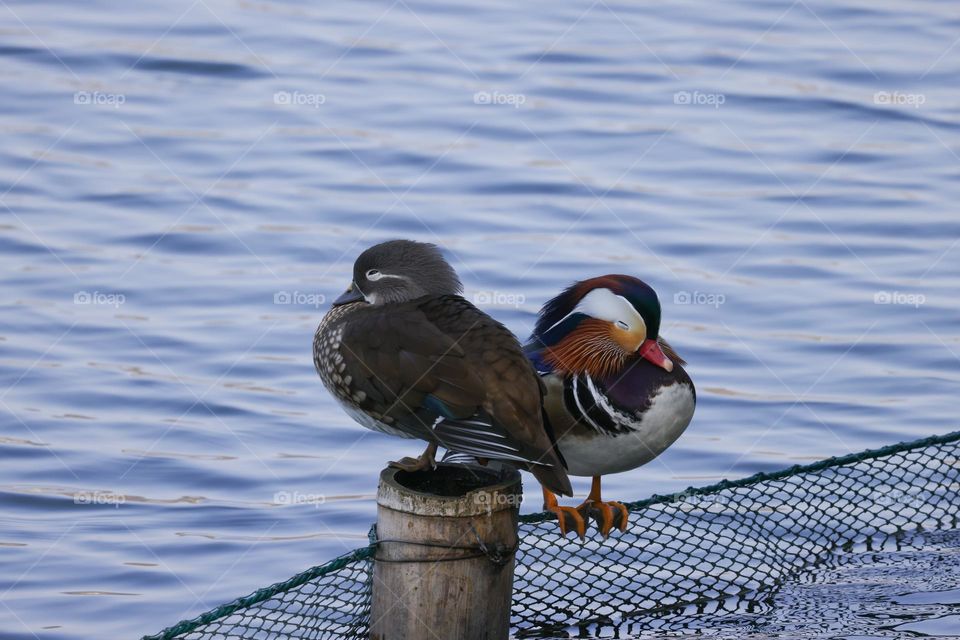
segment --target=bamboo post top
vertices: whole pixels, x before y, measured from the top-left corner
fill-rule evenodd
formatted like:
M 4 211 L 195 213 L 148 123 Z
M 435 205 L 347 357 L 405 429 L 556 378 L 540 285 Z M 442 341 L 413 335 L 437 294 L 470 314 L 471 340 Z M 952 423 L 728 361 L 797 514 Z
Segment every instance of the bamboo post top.
M 522 495 L 520 475 L 516 470 L 495 471 L 479 467 L 440 463 L 435 470 L 416 472 L 410 472 L 388 467 L 381 472 L 377 502 L 379 506 L 418 516 L 469 517 L 492 514 L 501 511 L 518 507 Z
M 518 511 L 522 492 L 520 474 L 514 469 L 499 471 L 490 468 L 439 463 L 436 469 L 413 472 L 388 467 L 381 473 L 378 493 L 377 550 L 374 560 L 370 632 L 370 640 L 423 640 L 431 637 L 446 640 L 506 640 L 509 636 L 512 586 L 517 538 Z

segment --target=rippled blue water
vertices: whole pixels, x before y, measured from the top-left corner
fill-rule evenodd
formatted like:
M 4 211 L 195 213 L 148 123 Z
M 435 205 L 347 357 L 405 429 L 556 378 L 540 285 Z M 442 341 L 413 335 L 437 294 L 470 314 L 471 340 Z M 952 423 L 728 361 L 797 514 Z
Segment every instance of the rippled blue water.
M 316 380 L 309 351 L 312 333 L 330 298 L 346 286 L 355 254 L 380 239 L 409 236 L 444 246 L 473 299 L 524 337 L 540 304 L 573 279 L 611 272 L 637 274 L 659 289 L 664 305 L 664 333 L 688 361 L 701 398 L 694 424 L 676 446 L 642 470 L 607 479 L 608 496 L 629 499 L 957 428 L 960 123 L 957 88 L 960 20 L 950 4 L 814 0 L 656 3 L 288 2 L 197 0 L 160 3 L 0 2 L 0 128 L 0 253 L 3 299 L 0 303 L 0 638 L 135 638 L 362 544 L 373 515 L 377 473 L 386 459 L 414 453 L 418 445 L 367 432 L 344 416 Z

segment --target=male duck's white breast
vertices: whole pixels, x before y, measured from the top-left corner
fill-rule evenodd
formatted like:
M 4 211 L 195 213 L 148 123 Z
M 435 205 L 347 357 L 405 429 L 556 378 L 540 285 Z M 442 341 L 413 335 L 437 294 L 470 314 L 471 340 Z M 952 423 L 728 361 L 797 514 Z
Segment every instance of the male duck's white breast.
M 626 471 L 647 463 L 668 448 L 683 432 L 691 421 L 695 406 L 695 395 L 691 384 L 683 382 L 663 386 L 655 395 L 647 408 L 639 417 L 617 410 L 601 394 L 597 394 L 599 407 L 610 414 L 612 418 L 623 430 L 613 434 L 586 431 L 570 432 L 561 439 L 559 446 L 568 465 L 568 471 L 571 475 L 582 476 L 604 475 Z

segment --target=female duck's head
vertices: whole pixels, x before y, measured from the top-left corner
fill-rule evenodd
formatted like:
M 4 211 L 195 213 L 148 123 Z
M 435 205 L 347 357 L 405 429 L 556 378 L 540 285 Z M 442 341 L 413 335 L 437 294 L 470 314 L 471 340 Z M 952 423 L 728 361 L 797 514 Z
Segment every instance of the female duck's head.
M 355 261 L 351 286 L 333 302 L 334 306 L 360 301 L 372 304 L 382 304 L 404 302 L 428 295 L 460 294 L 462 286 L 456 273 L 443 257 L 436 245 L 406 240 L 392 240 L 375 245 L 364 251 Z

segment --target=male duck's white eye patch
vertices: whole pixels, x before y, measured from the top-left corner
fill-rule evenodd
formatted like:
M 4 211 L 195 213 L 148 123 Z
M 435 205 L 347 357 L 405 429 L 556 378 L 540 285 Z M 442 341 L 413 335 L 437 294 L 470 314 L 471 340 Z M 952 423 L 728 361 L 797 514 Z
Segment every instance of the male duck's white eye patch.
M 646 325 L 642 317 L 628 300 L 606 288 L 597 288 L 586 294 L 572 311 L 545 331 L 549 331 L 571 315 L 575 313 L 581 313 L 590 317 L 608 321 L 620 329 L 627 331 L 646 332 Z
M 580 301 L 575 310 L 595 318 L 608 321 L 618 328 L 625 331 L 645 331 L 646 327 L 642 317 L 634 307 L 623 297 L 605 288 L 599 288 L 591 291 Z
M 375 269 L 370 269 L 365 274 L 367 279 L 371 281 L 376 281 L 382 278 L 382 274 L 379 270 Z

